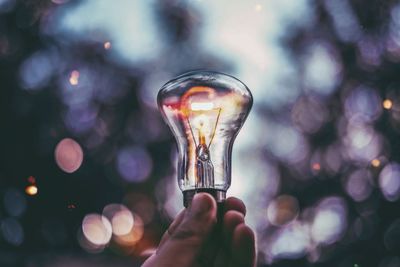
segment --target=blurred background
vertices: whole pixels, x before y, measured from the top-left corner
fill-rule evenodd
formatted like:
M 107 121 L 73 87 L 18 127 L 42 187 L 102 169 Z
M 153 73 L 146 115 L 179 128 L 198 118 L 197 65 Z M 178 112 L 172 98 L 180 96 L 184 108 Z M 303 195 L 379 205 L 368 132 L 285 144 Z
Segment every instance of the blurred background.
M 140 266 L 140 258 L 153 252 L 166 228 L 182 207 L 182 197 L 177 185 L 175 170 L 177 153 L 174 139 L 161 118 L 155 100 L 159 88 L 170 79 L 188 70 L 209 69 L 234 75 L 248 85 L 254 96 L 253 109 L 235 143 L 233 154 L 233 179 L 229 194 L 243 199 L 248 207 L 247 223 L 257 232 L 258 266 L 368 266 L 391 267 L 400 266 L 400 187 L 400 5 L 399 1 L 359 0 L 260 0 L 256 1 L 202 0 L 91 1 L 65 0 L 0 0 L 0 266 L 55 267 L 102 266 Z

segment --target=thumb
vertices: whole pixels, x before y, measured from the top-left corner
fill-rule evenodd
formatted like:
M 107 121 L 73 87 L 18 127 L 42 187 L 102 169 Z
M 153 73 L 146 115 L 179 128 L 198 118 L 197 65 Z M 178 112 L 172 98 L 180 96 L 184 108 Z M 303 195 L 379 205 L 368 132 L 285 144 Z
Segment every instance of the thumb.
M 194 196 L 190 207 L 186 211 L 182 221 L 173 231 L 165 242 L 159 249 L 152 260 L 154 261 L 155 266 L 173 266 L 188 267 L 193 265 L 200 253 L 204 244 L 208 238 L 217 220 L 217 208 L 215 200 L 211 195 L 204 193 L 199 193 Z

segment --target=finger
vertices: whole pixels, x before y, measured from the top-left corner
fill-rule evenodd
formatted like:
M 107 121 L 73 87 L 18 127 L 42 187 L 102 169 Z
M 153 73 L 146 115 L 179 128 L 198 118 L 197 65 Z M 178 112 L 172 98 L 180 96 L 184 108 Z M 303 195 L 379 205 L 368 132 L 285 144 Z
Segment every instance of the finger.
M 255 264 L 255 236 L 253 231 L 249 227 L 244 224 L 239 224 L 235 229 L 233 233 L 231 254 L 232 256 L 232 267 L 253 267 Z
M 223 240 L 224 244 L 223 248 L 219 252 L 216 258 L 216 262 L 215 266 L 227 266 L 227 263 L 230 261 L 231 257 L 231 251 L 232 243 L 231 245 L 233 233 L 236 227 L 240 224 L 244 223 L 244 216 L 241 212 L 234 210 L 229 210 L 224 214 L 223 221 Z
M 230 210 L 235 210 L 243 214 L 244 215 L 246 215 L 246 208 L 244 202 L 239 199 L 234 197 L 230 197 L 226 199 L 224 208 L 226 212 Z
M 184 208 L 177 216 L 174 220 L 170 225 L 166 232 L 163 235 L 158 247 L 159 250 L 162 246 L 170 237 L 175 231 L 178 226 L 180 225 L 183 220 L 185 213 L 186 210 Z
M 223 231 L 225 244 L 230 248 L 232 239 L 233 233 L 236 227 L 240 224 L 244 223 L 244 216 L 242 213 L 235 210 L 229 210 L 229 211 L 225 213 L 223 221 Z
M 206 241 L 216 222 L 216 215 L 217 209 L 215 200 L 211 195 L 204 193 L 199 193 L 194 196 L 191 206 L 186 211 L 181 222 L 152 259 L 154 264 L 158 266 L 180 266 L 184 267 L 193 265 L 201 251 L 204 243 Z

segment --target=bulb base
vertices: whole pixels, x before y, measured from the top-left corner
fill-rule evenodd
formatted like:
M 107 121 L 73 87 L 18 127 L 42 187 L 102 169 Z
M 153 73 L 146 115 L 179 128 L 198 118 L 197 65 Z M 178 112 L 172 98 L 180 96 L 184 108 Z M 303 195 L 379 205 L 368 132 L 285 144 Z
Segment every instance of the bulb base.
M 223 203 L 226 198 L 226 191 L 219 190 L 210 188 L 199 188 L 199 189 L 183 191 L 183 203 L 185 207 L 191 206 L 190 205 L 191 203 L 193 198 L 196 193 L 200 193 L 202 192 L 207 193 L 213 196 L 217 203 Z

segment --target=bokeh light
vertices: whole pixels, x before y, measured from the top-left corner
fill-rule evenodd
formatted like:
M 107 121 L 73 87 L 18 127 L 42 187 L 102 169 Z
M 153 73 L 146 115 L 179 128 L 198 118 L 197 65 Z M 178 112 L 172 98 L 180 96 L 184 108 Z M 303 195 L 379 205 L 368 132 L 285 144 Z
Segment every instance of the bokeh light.
M 0 224 L 2 234 L 4 239 L 10 244 L 15 246 L 19 246 L 23 243 L 24 239 L 24 231 L 19 221 L 13 218 L 7 218 L 3 220 L 2 220 Z
M 111 42 L 107 41 L 109 42 L 105 42 L 104 45 L 104 49 L 109 50 L 111 47 Z
M 10 215 L 14 217 L 18 217 L 22 215 L 26 210 L 27 206 L 27 202 L 25 197 L 22 192 L 14 188 L 10 188 L 8 189 L 7 189 L 4 195 L 4 205 L 6 212 Z
M 119 246 L 130 249 L 141 240 L 144 234 L 144 226 L 143 222 L 140 217 L 135 214 L 133 216 L 134 225 L 128 233 L 120 235 L 116 235 L 114 236 L 114 240 Z
M 75 70 L 73 70 L 70 75 L 69 80 L 70 84 L 73 85 L 73 86 L 78 84 L 79 82 L 79 78 L 80 74 L 79 71 Z
M 330 244 L 340 239 L 343 235 L 347 225 L 347 214 L 345 203 L 343 199 L 336 197 L 330 197 L 321 201 L 316 208 L 315 213 L 311 227 L 311 235 L 313 240 L 318 243 L 325 244 Z
M 140 217 L 145 225 L 146 225 L 152 222 L 156 213 L 156 205 L 152 199 L 147 195 L 138 193 L 129 193 L 131 194 L 127 194 L 124 198 L 123 203 L 127 205 L 127 207 Z
M 111 223 L 112 229 L 113 234 L 119 236 L 128 234 L 132 229 L 134 225 L 134 220 L 133 216 L 131 212 L 126 206 L 119 204 L 110 204 L 103 208 L 103 216 L 107 218 Z
M 392 108 L 393 104 L 391 100 L 390 99 L 386 99 L 382 102 L 384 103 L 382 104 L 384 108 L 389 110 L 390 109 Z
M 123 179 L 129 182 L 142 182 L 147 179 L 150 174 L 152 170 L 153 164 L 151 156 L 148 153 L 145 148 L 139 147 L 128 147 L 121 149 L 118 153 L 116 162 L 116 166 L 119 173 Z
M 291 196 L 287 195 L 282 195 L 271 201 L 269 205 L 267 211 L 267 215 L 270 222 L 274 225 L 280 226 L 290 222 L 295 219 L 299 212 L 299 205 L 297 199 Z
M 304 82 L 307 89 L 323 95 L 332 93 L 336 89 L 336 85 L 340 82 L 341 78 L 341 74 L 342 68 L 338 58 L 334 47 L 329 44 L 325 43 L 316 43 L 310 47 L 308 51 L 309 55 L 306 59 L 305 65 Z
M 113 230 L 113 233 L 118 236 L 126 235 L 127 234 L 132 230 L 134 223 L 134 221 L 132 213 L 128 210 L 122 210 L 120 211 L 119 211 L 115 214 L 114 215 L 111 222 Z
M 35 53 L 22 64 L 20 71 L 21 82 L 23 87 L 27 90 L 38 90 L 43 88 L 50 80 L 53 74 L 56 62 L 55 61 L 57 60 L 54 55 L 49 52 L 45 51 L 41 51 Z
M 400 196 L 400 165 L 397 163 L 388 163 L 383 169 L 379 175 L 379 185 L 383 195 L 389 201 L 396 201 Z
M 369 197 L 372 192 L 373 187 L 372 186 L 373 181 L 372 176 L 372 174 L 367 170 L 363 169 L 359 169 L 352 172 L 348 177 L 345 183 L 345 188 L 347 193 L 356 201 L 363 201 L 367 199 Z
M 16 1 L 14 0 L 1 0 L 0 3 L 0 13 L 4 13 L 9 12 L 13 9 L 16 3 Z
M 107 245 L 111 239 L 112 235 L 112 227 L 110 221 L 105 217 L 98 214 L 89 214 L 84 217 L 82 224 L 82 230 L 83 236 L 87 242 L 87 247 L 84 246 L 85 250 L 86 248 L 90 251 L 96 251 L 94 252 L 100 251 Z
M 83 161 L 83 152 L 81 146 L 74 140 L 69 138 L 65 138 L 60 141 L 57 145 L 55 149 L 55 159 L 57 164 L 63 171 L 68 173 L 72 173 L 78 170 L 81 165 Z
M 291 224 L 281 230 L 271 237 L 270 245 L 268 246 L 267 255 L 267 261 L 270 262 L 281 259 L 293 259 L 300 258 L 306 254 L 311 241 L 310 237 L 309 228 L 306 224 L 302 224 L 297 222 L 298 223 Z
M 374 167 L 379 167 L 381 165 L 381 161 L 378 159 L 374 159 L 371 161 L 371 165 Z
M 379 96 L 376 91 L 370 88 L 364 86 L 360 86 L 351 91 L 351 93 L 346 97 L 345 104 L 345 113 L 349 120 L 360 122 L 371 122 L 377 119 L 381 113 L 381 101 Z
M 38 193 L 38 189 L 36 185 L 30 185 L 25 188 L 25 193 L 28 195 L 33 196 L 37 194 Z

